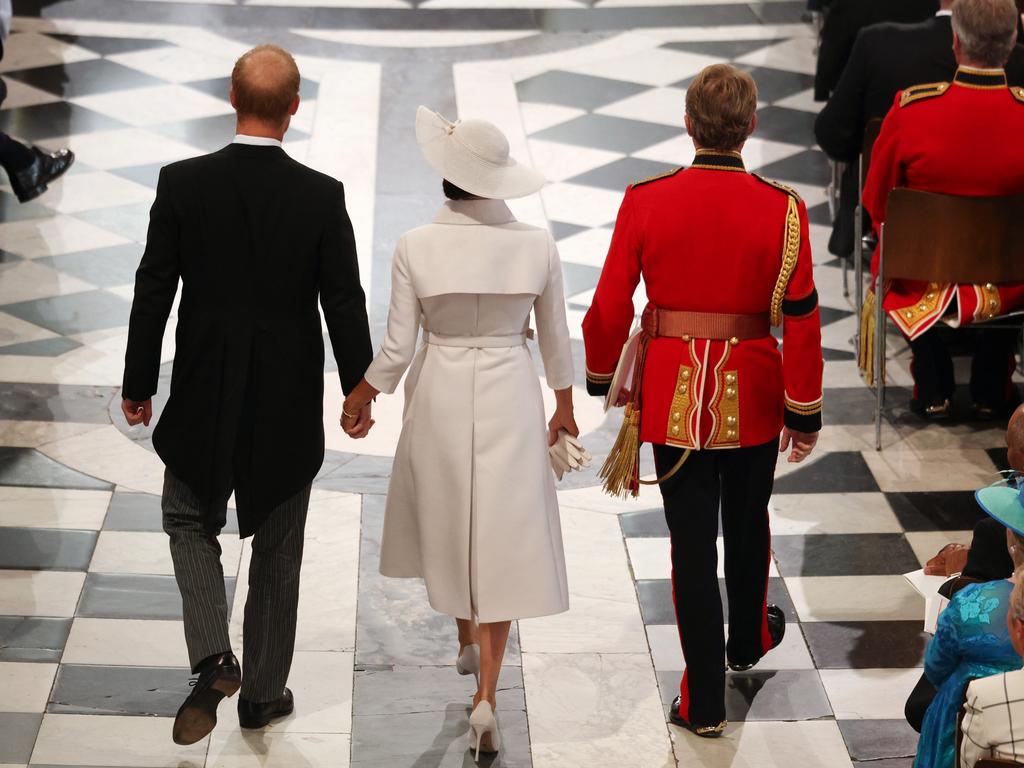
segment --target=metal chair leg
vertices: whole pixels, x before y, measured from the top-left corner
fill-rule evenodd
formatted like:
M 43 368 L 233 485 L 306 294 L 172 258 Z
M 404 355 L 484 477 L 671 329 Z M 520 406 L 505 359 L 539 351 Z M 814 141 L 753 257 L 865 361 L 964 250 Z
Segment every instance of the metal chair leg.
M 855 306 L 857 318 L 861 316 L 863 305 L 863 275 L 864 271 L 863 260 L 863 239 L 861 235 L 863 219 L 863 210 L 859 203 L 854 211 L 854 253 Z
M 887 318 L 883 308 L 884 264 L 884 223 L 879 236 L 881 241 L 878 278 L 876 284 L 875 309 L 876 313 L 875 324 L 875 374 L 876 396 L 875 431 L 876 450 L 880 451 L 882 446 L 882 437 L 881 432 L 885 393 L 886 330 L 886 322 Z

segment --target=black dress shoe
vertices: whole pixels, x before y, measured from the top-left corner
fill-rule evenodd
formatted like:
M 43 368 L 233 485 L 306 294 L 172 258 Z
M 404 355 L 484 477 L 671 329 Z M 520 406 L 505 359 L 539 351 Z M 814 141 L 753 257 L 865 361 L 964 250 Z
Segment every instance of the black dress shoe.
M 785 635 L 786 622 L 784 613 L 777 605 L 768 605 L 766 610 L 769 633 L 772 642 L 769 650 L 773 649 L 779 646 Z M 730 659 L 727 663 L 728 668 L 733 671 L 740 672 L 747 671 L 754 667 L 760 659 L 750 662 L 737 662 Z
M 915 399 L 911 399 L 910 406 L 911 411 L 923 419 L 930 421 L 942 421 L 949 420 L 952 416 L 952 408 L 951 401 L 947 398 L 940 402 L 928 404 Z
M 239 698 L 238 707 L 239 723 L 242 728 L 253 729 L 263 728 L 274 719 L 290 715 L 294 709 L 294 700 L 292 692 L 286 687 L 281 697 L 273 701 L 258 703 Z
M 61 149 L 52 153 L 47 153 L 33 146 L 32 150 L 36 157 L 33 163 L 27 168 L 10 176 L 11 185 L 19 201 L 25 203 L 43 194 L 47 189 L 49 183 L 62 175 L 70 168 L 74 161 L 74 154 L 68 149 Z
M 238 690 L 241 684 L 241 669 L 237 659 L 231 652 L 208 658 L 200 667 L 198 678 L 190 682 L 194 688 L 178 711 L 174 724 L 172 736 L 175 743 L 181 745 L 189 745 L 198 742 L 212 731 L 217 722 L 217 707 L 223 698 L 233 696 Z
M 673 701 L 670 709 L 669 718 L 671 723 L 686 729 L 703 738 L 717 738 L 721 736 L 727 725 L 727 721 L 723 720 L 716 724 L 702 726 L 694 724 L 680 717 L 679 713 L 680 699 L 678 695 Z

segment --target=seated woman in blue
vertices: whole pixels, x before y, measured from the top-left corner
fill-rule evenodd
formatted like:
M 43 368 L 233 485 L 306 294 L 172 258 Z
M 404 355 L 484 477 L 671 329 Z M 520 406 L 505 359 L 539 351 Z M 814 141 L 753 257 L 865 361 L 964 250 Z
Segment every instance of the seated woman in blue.
M 936 631 L 927 648 L 925 656 L 925 674 L 938 690 L 925 715 L 914 768 L 954 768 L 956 721 L 964 699 L 966 686 L 971 680 L 1021 668 L 1022 660 L 1011 644 L 1007 622 L 1009 600 L 1013 585 L 1010 579 L 971 584 L 958 591 L 939 617 Z M 1024 534 L 1007 527 L 1007 544 L 1015 569 L 1024 565 Z M 1004 525 L 1011 521 L 1000 520 Z

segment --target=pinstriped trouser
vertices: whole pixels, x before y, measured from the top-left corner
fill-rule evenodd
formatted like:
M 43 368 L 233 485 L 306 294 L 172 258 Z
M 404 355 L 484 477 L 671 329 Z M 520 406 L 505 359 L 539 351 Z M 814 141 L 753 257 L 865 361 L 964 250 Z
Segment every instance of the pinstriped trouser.
M 288 678 L 294 649 L 304 529 L 312 485 L 307 486 L 277 507 L 267 518 L 253 536 L 249 580 L 243 627 L 243 677 L 241 697 L 254 702 L 272 701 L 281 695 Z M 187 486 L 167 471 L 165 475 L 162 503 L 164 531 L 170 536 L 170 547 L 177 583 L 182 596 L 185 637 L 193 673 L 204 658 L 232 650 L 228 629 L 229 616 L 221 560 L 221 548 L 215 536 L 207 531 L 199 502 Z M 223 511 L 217 529 L 224 525 Z

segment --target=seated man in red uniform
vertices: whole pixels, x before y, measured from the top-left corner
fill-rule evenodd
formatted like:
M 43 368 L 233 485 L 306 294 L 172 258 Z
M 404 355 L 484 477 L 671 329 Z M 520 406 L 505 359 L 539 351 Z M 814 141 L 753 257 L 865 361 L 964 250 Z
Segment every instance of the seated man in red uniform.
M 1008 88 L 1003 67 L 1016 42 L 1017 9 L 1013 0 L 956 0 L 952 9 L 953 47 L 958 67 L 952 82 L 914 86 L 897 94 L 874 148 L 862 201 L 877 229 L 884 223 L 888 194 L 899 186 L 939 193 L 969 196 L 994 196 L 1024 193 L 1024 88 Z M 883 301 L 886 312 L 911 343 L 915 389 L 912 409 L 928 418 L 948 418 L 955 384 L 951 357 L 940 329 L 942 323 L 959 328 L 995 318 L 1024 306 L 1024 285 L 944 285 L 902 280 L 891 283 Z M 977 331 L 969 392 L 978 418 L 1006 417 L 1018 400 L 1012 380 L 1016 331 Z M 877 252 L 871 267 L 877 275 Z
M 629 387 L 624 434 L 639 413 L 638 440 L 652 443 L 672 544 L 674 602 L 686 668 L 669 720 L 702 736 L 719 736 L 725 727 L 725 657 L 733 670 L 748 670 L 782 640 L 786 617 L 767 601 L 770 538 L 767 508 L 778 454 L 790 450 L 790 461 L 800 461 L 812 450 L 821 427 L 822 359 L 818 302 L 813 279 L 806 206 L 791 189 L 746 172 L 740 150 L 756 124 L 757 88 L 751 76 L 727 64 L 705 68 L 687 89 L 686 126 L 698 152 L 691 168 L 633 184 L 626 192 L 594 299 L 583 323 L 589 392 L 604 395 L 634 320 L 632 297 L 642 275 L 648 296 L 636 384 Z M 716 550 L 720 507 L 725 547 L 725 570 L 729 607 L 729 639 L 725 642 Z M 639 481 L 634 464 L 622 487 L 635 493 Z M 784 355 L 771 333 L 771 326 L 783 324 Z M 636 450 L 637 439 L 621 441 Z

